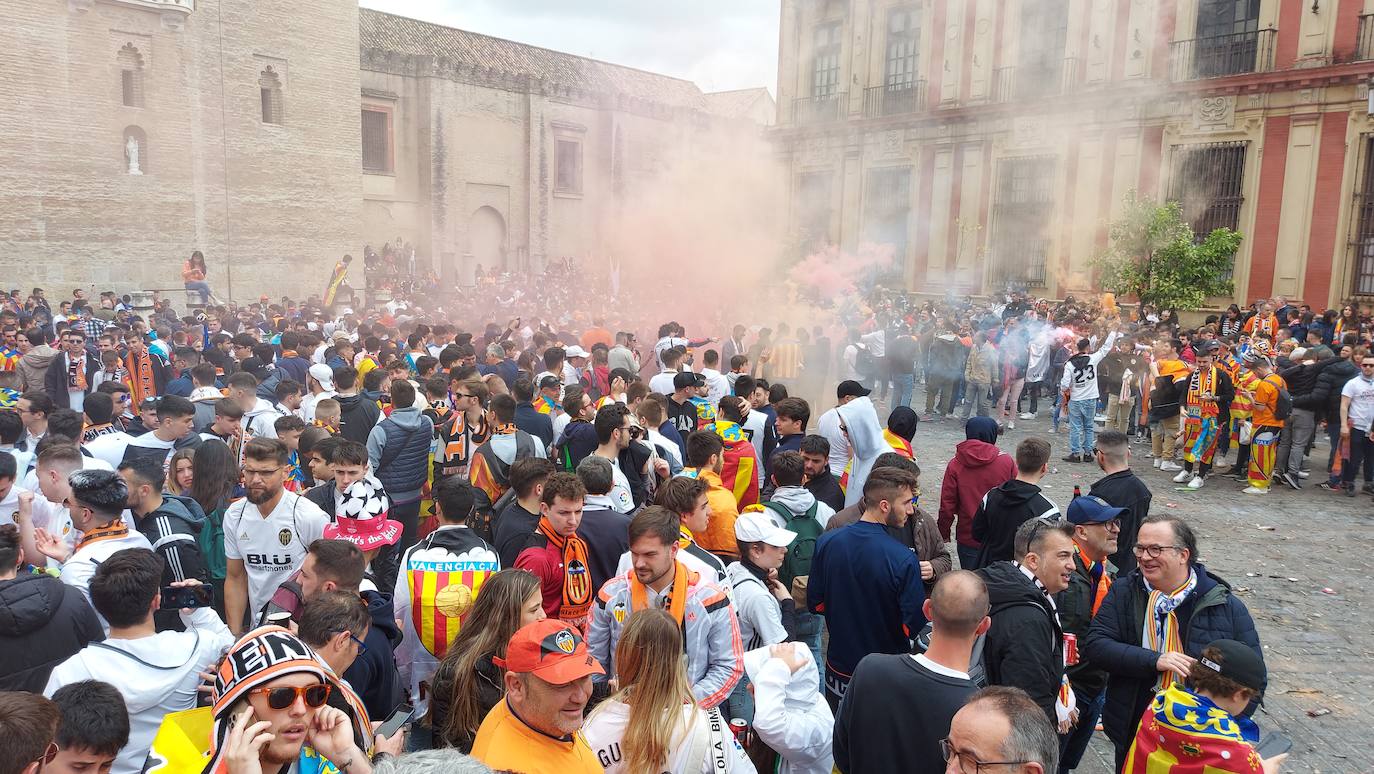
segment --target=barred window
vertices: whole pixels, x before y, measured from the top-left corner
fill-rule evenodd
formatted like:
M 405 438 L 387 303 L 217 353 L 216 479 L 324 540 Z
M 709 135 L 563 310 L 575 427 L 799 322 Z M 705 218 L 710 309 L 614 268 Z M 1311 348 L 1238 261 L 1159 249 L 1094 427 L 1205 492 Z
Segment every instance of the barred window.
M 391 134 L 391 114 L 386 111 L 363 108 L 361 115 L 362 163 L 364 171 L 373 172 L 388 173 L 392 171 Z
M 1053 188 L 1056 158 L 1040 156 L 1004 159 L 999 163 L 992 211 L 990 280 L 1013 285 L 1044 286 L 1047 278 L 1047 267 L 1051 240 L 1048 232 L 1054 204 Z
M 1238 228 L 1243 196 L 1243 177 L 1247 142 L 1227 142 L 1173 147 L 1168 199 L 1179 202 L 1185 219 L 1191 224 L 1198 239 L 1204 239 L 1214 228 L 1225 227 L 1234 230 Z
M 1354 262 L 1353 293 L 1359 295 L 1374 295 L 1374 135 L 1363 135 L 1358 147 L 1360 155 L 1357 169 L 1359 176 L 1353 198 L 1353 229 L 1350 245 Z
M 891 245 L 899 262 L 904 261 L 907 247 L 911 204 L 911 166 L 906 166 L 876 168 L 869 171 L 865 190 L 863 239 L 868 242 Z

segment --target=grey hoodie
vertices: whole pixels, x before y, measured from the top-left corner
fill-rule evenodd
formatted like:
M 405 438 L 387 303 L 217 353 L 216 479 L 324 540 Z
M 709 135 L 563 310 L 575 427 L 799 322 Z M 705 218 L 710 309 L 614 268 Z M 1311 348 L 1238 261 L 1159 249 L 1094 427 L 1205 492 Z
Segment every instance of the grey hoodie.
M 852 460 L 846 493 L 845 506 L 853 505 L 861 500 L 863 488 L 875 459 L 890 448 L 884 438 L 875 407 L 870 398 L 865 396 L 857 398 L 836 409 L 844 423 L 851 447 Z
M 60 353 L 49 345 L 45 344 L 31 350 L 20 359 L 17 368 L 20 378 L 20 392 L 35 390 L 40 391 L 44 389 L 46 372 L 52 360 Z

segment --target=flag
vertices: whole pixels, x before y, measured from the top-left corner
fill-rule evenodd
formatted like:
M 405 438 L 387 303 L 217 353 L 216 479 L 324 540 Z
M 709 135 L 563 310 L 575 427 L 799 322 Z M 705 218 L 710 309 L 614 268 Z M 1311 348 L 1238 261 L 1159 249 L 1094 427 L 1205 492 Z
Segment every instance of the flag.
M 457 635 L 462 622 L 486 579 L 499 569 L 496 562 L 478 561 L 423 561 L 418 563 L 411 557 L 412 566 L 404 570 L 411 588 L 412 610 L 412 622 L 422 646 L 436 658 L 443 658 L 449 646 Z
M 726 420 L 717 420 L 713 428 L 724 443 L 722 469 L 720 474 L 723 486 L 733 494 L 739 508 L 759 503 L 758 459 L 756 451 L 737 423 Z
M 1240 723 L 1228 713 L 1208 700 L 1174 683 L 1157 695 L 1142 717 L 1136 737 L 1128 753 L 1123 770 L 1124 774 L 1221 774 L 1228 772 L 1243 774 L 1260 774 L 1262 770 L 1259 756 L 1247 738 Z

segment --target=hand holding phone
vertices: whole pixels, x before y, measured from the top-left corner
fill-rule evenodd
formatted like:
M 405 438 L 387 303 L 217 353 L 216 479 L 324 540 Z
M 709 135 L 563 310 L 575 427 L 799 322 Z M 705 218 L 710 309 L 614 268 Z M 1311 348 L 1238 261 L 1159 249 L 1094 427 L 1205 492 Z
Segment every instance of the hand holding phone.
M 374 736 L 389 737 L 411 720 L 415 710 L 410 703 L 401 703 L 392 714 L 375 729 Z
M 195 585 L 177 585 L 165 586 L 161 588 L 161 597 L 160 610 L 177 610 L 191 608 L 210 607 L 213 602 L 213 587 L 206 585 L 199 584 Z

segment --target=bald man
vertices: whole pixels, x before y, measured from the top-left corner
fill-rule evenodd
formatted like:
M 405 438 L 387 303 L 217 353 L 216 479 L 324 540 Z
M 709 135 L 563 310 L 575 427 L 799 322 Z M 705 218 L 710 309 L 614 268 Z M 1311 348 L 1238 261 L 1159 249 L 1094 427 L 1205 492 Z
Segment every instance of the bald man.
M 859 663 L 839 710 L 834 733 L 834 757 L 837 768 L 846 774 L 895 771 L 941 771 L 945 765 L 940 744 L 955 714 L 977 690 L 967 671 L 975 639 L 990 627 L 988 594 L 982 578 L 972 572 L 961 570 L 941 576 L 923 607 L 931 626 L 929 645 L 923 654 L 870 654 Z

